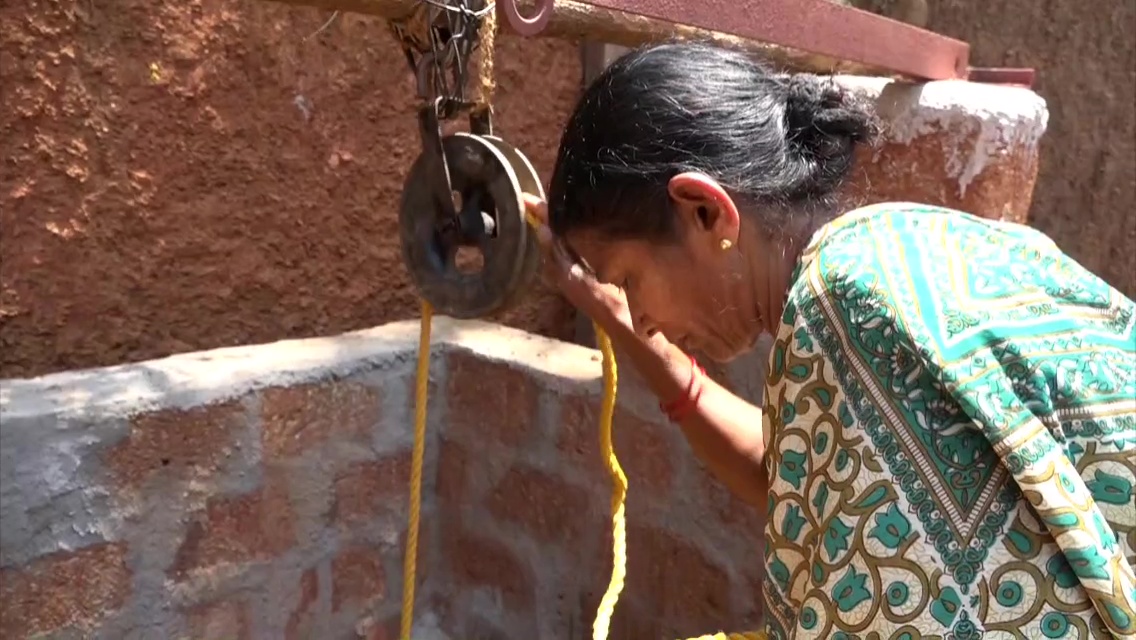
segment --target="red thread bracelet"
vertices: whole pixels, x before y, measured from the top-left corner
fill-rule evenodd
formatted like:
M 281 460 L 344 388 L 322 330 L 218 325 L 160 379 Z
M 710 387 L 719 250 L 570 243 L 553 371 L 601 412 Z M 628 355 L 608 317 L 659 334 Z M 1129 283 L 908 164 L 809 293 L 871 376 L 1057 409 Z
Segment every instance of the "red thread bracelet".
M 678 423 L 685 419 L 693 409 L 697 407 L 703 388 L 703 379 L 706 375 L 693 356 L 691 356 L 691 377 L 685 392 L 681 397 L 669 403 L 660 403 L 660 408 L 670 421 Z

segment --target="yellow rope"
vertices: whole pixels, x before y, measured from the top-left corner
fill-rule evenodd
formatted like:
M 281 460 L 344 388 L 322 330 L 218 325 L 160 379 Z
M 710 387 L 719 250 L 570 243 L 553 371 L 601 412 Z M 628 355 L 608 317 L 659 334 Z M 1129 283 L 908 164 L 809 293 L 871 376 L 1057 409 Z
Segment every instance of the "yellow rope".
M 599 605 L 593 628 L 593 640 L 607 640 L 611 618 L 623 587 L 626 574 L 626 519 L 625 506 L 628 483 L 614 450 L 612 435 L 613 416 L 618 385 L 616 363 L 610 339 L 596 323 L 595 332 L 602 355 L 603 381 L 604 389 L 599 420 L 601 452 L 612 480 L 611 512 L 613 543 L 613 566 L 609 585 Z
M 474 101 L 479 109 L 492 110 L 492 99 L 496 86 L 494 70 L 496 38 L 497 32 L 497 11 L 491 11 L 483 17 L 479 28 L 478 45 L 479 58 L 477 83 Z
M 616 362 L 610 339 L 599 326 L 595 324 L 595 331 L 602 356 L 603 378 L 603 395 L 599 419 L 601 450 L 612 480 L 611 514 L 613 538 L 613 564 L 610 582 L 598 608 L 593 628 L 593 640 L 607 640 L 611 619 L 626 577 L 626 517 L 625 508 L 628 483 L 614 450 L 612 438 L 612 426 L 618 383 Z M 422 466 L 424 457 L 431 327 L 433 310 L 430 304 L 423 299 L 421 311 L 421 324 L 415 392 L 415 406 L 414 443 L 412 455 L 408 533 L 404 561 L 404 577 L 400 640 L 409 640 L 413 617 L 417 549 L 420 515 Z M 764 632 L 753 632 L 729 634 L 720 633 L 689 640 L 767 640 Z M 532 217 L 526 217 L 530 224 L 538 224 Z
M 401 640 L 409 640 L 412 626 L 416 580 L 416 567 L 421 499 L 421 479 L 424 456 L 430 356 L 430 342 L 433 310 L 430 304 L 423 299 L 421 306 L 420 335 L 415 388 L 415 407 L 414 442 L 412 453 L 409 516 L 408 529 L 404 560 L 403 596 L 400 635 Z

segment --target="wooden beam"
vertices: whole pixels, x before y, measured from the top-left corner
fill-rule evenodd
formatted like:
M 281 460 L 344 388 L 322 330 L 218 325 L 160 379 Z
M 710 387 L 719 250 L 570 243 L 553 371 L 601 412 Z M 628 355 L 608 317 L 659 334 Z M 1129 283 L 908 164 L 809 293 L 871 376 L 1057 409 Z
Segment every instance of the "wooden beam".
M 721 46 L 749 51 L 786 70 L 809 71 L 825 74 L 842 73 L 894 77 L 893 72 L 838 60 L 709 30 L 672 23 L 648 17 L 626 13 L 571 0 L 556 0 L 554 13 L 547 27 L 540 35 L 575 40 L 591 40 L 629 47 L 637 47 L 645 44 L 675 40 L 694 40 L 710 42 Z M 417 4 L 418 0 L 276 0 L 288 4 L 372 15 L 389 20 L 403 19 L 411 15 Z M 500 24 L 507 25 L 507 21 L 501 18 Z

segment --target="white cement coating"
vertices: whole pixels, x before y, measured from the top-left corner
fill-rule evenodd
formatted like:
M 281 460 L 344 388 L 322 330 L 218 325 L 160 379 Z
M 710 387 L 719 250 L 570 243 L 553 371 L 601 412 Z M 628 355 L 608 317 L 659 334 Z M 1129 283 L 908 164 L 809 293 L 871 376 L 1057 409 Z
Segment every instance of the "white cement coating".
M 1034 153 L 1048 125 L 1049 112 L 1045 101 L 1040 95 L 1026 88 L 968 82 L 959 80 L 909 84 L 876 77 L 837 76 L 836 80 L 843 86 L 875 101 L 878 115 L 884 123 L 883 139 L 898 144 L 912 144 L 916 139 L 934 133 L 946 135 L 943 150 L 947 155 L 947 177 L 957 182 L 960 197 L 964 196 L 968 187 L 994 159 L 1012 152 Z

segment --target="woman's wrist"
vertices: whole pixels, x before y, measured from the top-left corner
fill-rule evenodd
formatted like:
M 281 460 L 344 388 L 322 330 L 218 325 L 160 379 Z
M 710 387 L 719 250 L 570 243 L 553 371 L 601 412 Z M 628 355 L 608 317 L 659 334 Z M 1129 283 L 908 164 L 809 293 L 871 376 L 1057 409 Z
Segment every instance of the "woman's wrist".
M 615 348 L 629 359 L 661 403 L 672 403 L 687 393 L 692 378 L 697 372 L 693 370 L 692 358 L 665 338 L 660 332 L 648 339 L 638 334 L 630 327 L 620 324 L 608 332 Z

